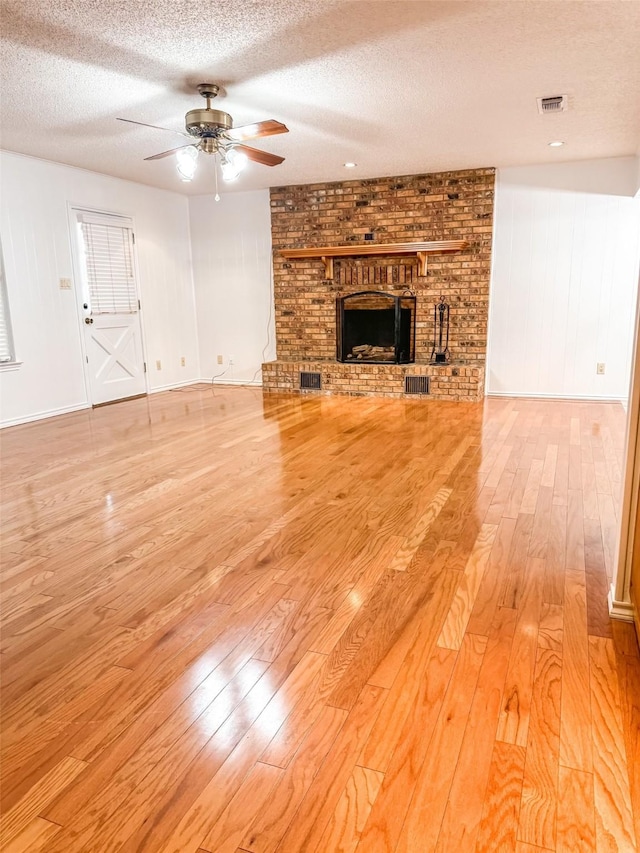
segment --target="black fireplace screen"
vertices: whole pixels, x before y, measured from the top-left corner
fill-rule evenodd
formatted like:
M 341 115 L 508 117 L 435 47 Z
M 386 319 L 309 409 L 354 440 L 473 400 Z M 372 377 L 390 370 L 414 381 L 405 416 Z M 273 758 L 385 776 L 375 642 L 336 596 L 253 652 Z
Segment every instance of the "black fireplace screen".
M 373 363 L 411 363 L 415 361 L 415 347 L 416 297 L 409 292 L 399 296 L 377 291 L 364 291 L 337 298 L 337 360 L 341 362 L 362 361 Z

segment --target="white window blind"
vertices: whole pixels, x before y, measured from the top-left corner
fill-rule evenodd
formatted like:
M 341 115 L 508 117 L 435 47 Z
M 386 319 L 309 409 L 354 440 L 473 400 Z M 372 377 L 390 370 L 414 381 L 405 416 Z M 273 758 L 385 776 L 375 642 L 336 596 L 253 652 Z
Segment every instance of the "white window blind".
M 1 249 L 0 246 L 0 363 L 10 362 L 14 360 L 13 345 L 5 282 L 4 275 L 4 267 Z
M 133 234 L 129 220 L 119 221 L 117 217 L 112 217 L 88 214 L 81 214 L 79 218 L 84 242 L 87 282 L 91 314 L 113 314 L 134 313 L 138 312 L 138 304 L 134 272 L 133 247 Z

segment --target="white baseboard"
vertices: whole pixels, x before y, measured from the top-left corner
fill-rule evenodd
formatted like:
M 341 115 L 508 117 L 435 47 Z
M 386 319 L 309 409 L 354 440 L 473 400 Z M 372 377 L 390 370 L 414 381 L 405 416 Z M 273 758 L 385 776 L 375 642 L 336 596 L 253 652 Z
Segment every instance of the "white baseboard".
M 176 388 L 190 386 L 190 385 L 199 384 L 208 380 L 195 379 L 185 380 L 185 381 L 158 386 L 149 389 L 148 393 L 153 394 L 172 390 Z
M 21 417 L 10 419 L 0 421 L 0 429 L 32 422 L 78 411 L 91 408 L 89 403 L 85 403 L 77 405 L 48 410 Z
M 612 585 L 608 594 L 608 604 L 609 614 L 612 619 L 616 619 L 621 621 L 630 622 L 634 622 L 633 607 L 632 602 L 618 601 L 614 598 L 614 590 Z
M 503 392 L 487 391 L 485 396 L 494 397 L 508 397 L 537 399 L 562 400 L 597 402 L 618 402 L 624 405 L 625 399 L 620 397 L 612 396 L 586 395 L 575 395 L 515 392 Z
M 260 379 L 252 380 L 244 380 L 224 378 L 223 377 L 211 379 L 213 378 L 199 380 L 202 382 L 215 385 L 225 384 L 229 385 L 262 387 L 262 382 Z

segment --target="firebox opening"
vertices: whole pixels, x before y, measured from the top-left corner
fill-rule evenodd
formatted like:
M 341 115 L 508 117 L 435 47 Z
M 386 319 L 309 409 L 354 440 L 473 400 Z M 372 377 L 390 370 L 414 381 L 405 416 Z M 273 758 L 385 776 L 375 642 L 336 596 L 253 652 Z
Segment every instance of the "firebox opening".
M 411 363 L 415 361 L 415 296 L 406 294 L 400 296 L 374 291 L 366 291 L 338 298 L 337 303 L 337 360 L 343 362 L 398 363 Z

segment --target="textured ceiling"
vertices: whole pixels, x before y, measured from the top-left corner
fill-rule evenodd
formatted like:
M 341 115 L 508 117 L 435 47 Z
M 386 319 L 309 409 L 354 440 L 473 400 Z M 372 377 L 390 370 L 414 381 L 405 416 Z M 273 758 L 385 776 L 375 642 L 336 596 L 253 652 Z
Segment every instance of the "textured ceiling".
M 213 192 L 212 160 L 204 159 L 192 184 L 179 183 L 173 158 L 145 163 L 142 158 L 173 147 L 180 140 L 171 134 L 116 122 L 118 116 L 182 130 L 184 112 L 204 104 L 193 86 L 206 79 L 223 85 L 223 94 L 213 105 L 232 114 L 235 126 L 271 117 L 288 124 L 290 134 L 256 141 L 256 146 L 285 156 L 285 163 L 272 169 L 252 163 L 233 188 L 240 190 L 278 185 L 481 166 L 529 164 L 636 154 L 640 140 L 640 8 L 639 0 L 507 2 L 476 0 L 441 2 L 379 0 L 25 0 L 0 0 L 2 42 L 2 148 L 190 194 Z M 556 116 L 539 116 L 535 97 L 567 93 L 571 110 Z M 546 144 L 553 139 L 565 140 L 565 147 L 551 150 Z M 344 161 L 356 161 L 357 169 L 345 170 Z

